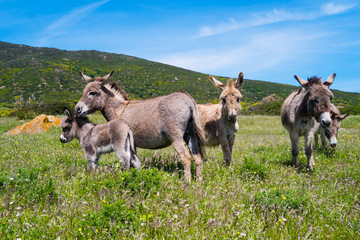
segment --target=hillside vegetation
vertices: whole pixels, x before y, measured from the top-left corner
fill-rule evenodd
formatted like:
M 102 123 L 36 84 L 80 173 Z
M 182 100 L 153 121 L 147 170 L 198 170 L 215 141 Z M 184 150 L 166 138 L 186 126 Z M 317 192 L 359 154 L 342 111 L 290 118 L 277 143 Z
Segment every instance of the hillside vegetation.
M 68 51 L 51 48 L 41 48 L 0 42 L 0 98 L 1 106 L 12 108 L 15 101 L 22 97 L 26 100 L 31 97 L 45 103 L 52 103 L 68 105 L 78 101 L 85 85 L 78 74 L 79 70 L 90 76 L 103 76 L 114 70 L 116 71 L 113 80 L 126 90 L 132 99 L 142 99 L 166 94 L 176 91 L 184 91 L 190 94 L 198 103 L 218 102 L 219 92 L 210 82 L 207 74 L 201 73 L 125 55 L 93 51 Z M 264 97 L 274 94 L 283 99 L 299 87 L 295 86 L 246 79 L 242 92 L 243 96 L 242 101 L 245 107 L 249 105 L 261 101 Z M 335 104 L 343 106 L 354 106 L 360 103 L 360 94 L 333 90 L 335 97 Z M 227 81 L 228 77 L 217 77 L 223 82 Z

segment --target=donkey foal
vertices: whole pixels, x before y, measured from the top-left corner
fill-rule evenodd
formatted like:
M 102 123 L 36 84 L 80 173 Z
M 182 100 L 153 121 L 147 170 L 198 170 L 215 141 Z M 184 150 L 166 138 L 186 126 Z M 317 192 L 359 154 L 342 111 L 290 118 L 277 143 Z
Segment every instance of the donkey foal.
M 141 164 L 136 154 L 132 132 L 131 130 L 124 120 L 116 119 L 105 124 L 96 125 L 89 121 L 88 118 L 82 118 L 75 116 L 67 109 L 65 109 L 65 117 L 63 117 L 61 121 L 62 132 L 60 139 L 62 143 L 70 142 L 74 138 L 78 139 L 88 161 L 88 167 L 90 171 L 97 165 L 101 154 L 108 153 L 115 151 L 116 154 L 121 161 L 124 169 L 128 170 L 131 166 L 140 170 Z
M 235 84 L 231 78 L 226 85 L 211 76 L 209 77 L 215 87 L 219 88 L 222 92 L 220 96 L 221 103 L 217 104 L 197 105 L 199 113 L 200 121 L 201 126 L 205 134 L 205 138 L 204 145 L 211 146 L 221 145 L 223 152 L 223 158 L 227 167 L 231 164 L 232 154 L 232 150 L 235 138 L 235 134 L 239 127 L 237 121 L 237 116 L 241 109 L 240 100 L 242 96 L 239 90 L 244 82 L 244 77 L 241 71 Z
M 315 142 L 315 147 L 318 147 L 318 134 L 320 134 L 321 144 L 322 144 L 322 148 L 327 148 L 327 144 L 326 137 L 329 141 L 329 143 L 332 148 L 336 148 L 338 141 L 337 143 L 338 129 L 339 131 L 341 121 L 345 119 L 349 114 L 349 113 L 341 115 L 341 114 L 337 107 L 333 104 L 331 104 L 331 111 L 330 115 L 332 120 L 331 125 L 327 128 L 320 126 L 315 134 L 314 138 Z

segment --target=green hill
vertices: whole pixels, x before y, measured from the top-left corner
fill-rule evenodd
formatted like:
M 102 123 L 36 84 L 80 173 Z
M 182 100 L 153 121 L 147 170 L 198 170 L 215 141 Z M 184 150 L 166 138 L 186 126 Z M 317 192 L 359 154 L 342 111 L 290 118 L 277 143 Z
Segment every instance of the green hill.
M 176 91 L 184 91 L 190 94 L 199 103 L 218 102 L 219 92 L 210 82 L 207 74 L 192 71 L 172 66 L 130 56 L 96 51 L 68 51 L 51 48 L 44 48 L 13 44 L 0 41 L 0 102 L 3 107 L 12 107 L 16 99 L 22 95 L 25 100 L 32 96 L 46 103 L 69 102 L 73 103 L 80 99 L 85 84 L 77 73 L 83 71 L 90 76 L 107 75 L 111 70 L 116 70 L 113 80 L 126 90 L 131 98 L 140 99 L 163 95 Z M 283 99 L 299 86 L 288 85 L 246 79 L 242 92 L 244 97 L 242 101 L 248 104 L 259 102 L 263 98 L 274 93 Z M 360 94 L 333 90 L 335 97 L 335 103 L 344 106 L 357 105 L 360 101 Z M 227 81 L 228 77 L 217 77 L 223 81 Z

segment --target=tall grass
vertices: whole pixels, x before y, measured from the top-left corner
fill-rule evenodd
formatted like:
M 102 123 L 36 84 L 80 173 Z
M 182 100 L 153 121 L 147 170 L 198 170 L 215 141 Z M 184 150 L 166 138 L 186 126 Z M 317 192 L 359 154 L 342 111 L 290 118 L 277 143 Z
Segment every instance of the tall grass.
M 207 148 L 203 184 L 193 181 L 191 185 L 185 185 L 183 179 L 183 169 L 172 147 L 160 150 L 137 150 L 144 167 L 141 171 L 133 170 L 124 172 L 114 154 L 103 155 L 100 161 L 101 170 L 96 173 L 89 173 L 84 155 L 77 140 L 64 145 L 59 142 L 60 128 L 52 128 L 47 133 L 12 136 L 2 134 L 19 123 L 15 118 L 0 118 L 0 239 L 121 239 L 125 238 L 162 239 L 317 239 L 360 239 L 360 170 L 359 166 L 360 146 L 360 117 L 352 116 L 343 121 L 339 137 L 339 144 L 335 151 L 319 150 L 314 151 L 315 171 L 306 171 L 306 159 L 301 151 L 299 158 L 300 167 L 296 169 L 290 165 L 291 154 L 288 134 L 281 125 L 279 117 L 267 116 L 241 116 L 238 121 L 240 128 L 235 141 L 232 166 L 228 167 L 222 162 L 222 152 L 220 148 Z M 101 116 L 95 115 L 90 118 L 97 122 L 105 121 Z

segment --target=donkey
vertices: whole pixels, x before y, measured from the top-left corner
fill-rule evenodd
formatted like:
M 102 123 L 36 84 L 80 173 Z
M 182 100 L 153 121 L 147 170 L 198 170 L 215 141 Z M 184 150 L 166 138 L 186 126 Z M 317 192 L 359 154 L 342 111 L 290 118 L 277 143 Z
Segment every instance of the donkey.
M 327 128 L 324 128 L 320 126 L 315 134 L 314 138 L 315 142 L 315 147 L 318 147 L 318 135 L 320 135 L 321 142 L 322 146 L 322 148 L 327 148 L 327 144 L 326 137 L 329 141 L 329 143 L 332 148 L 336 148 L 338 141 L 337 143 L 338 130 L 340 127 L 340 122 L 346 118 L 349 114 L 350 113 L 348 113 L 341 115 L 341 114 L 337 107 L 333 104 L 331 104 L 331 117 L 332 121 L 331 125 Z
M 196 177 L 198 181 L 202 181 L 202 158 L 203 134 L 201 128 L 196 104 L 193 98 L 187 94 L 182 92 L 177 92 L 164 96 L 142 100 L 129 100 L 124 91 L 114 83 L 110 84 L 109 80 L 115 71 L 113 71 L 104 77 L 98 77 L 93 79 L 80 72 L 81 77 L 88 82 L 84 89 L 82 97 L 75 107 L 76 113 L 82 116 L 93 113 L 99 109 L 107 121 L 119 118 L 126 120 L 133 132 L 135 148 L 157 149 L 167 147 L 172 145 L 181 158 L 184 168 L 184 173 L 185 181 L 191 182 L 191 156 L 186 147 L 187 143 L 196 165 Z
M 315 76 L 308 79 L 308 81 L 301 79 L 295 75 L 295 78 L 299 83 L 303 87 L 295 91 L 285 100 L 281 110 L 281 117 L 282 123 L 290 135 L 292 150 L 292 164 L 297 167 L 298 165 L 298 152 L 299 154 L 298 141 L 300 136 L 305 136 L 305 152 L 307 159 L 307 168 L 311 170 L 315 164 L 312 155 L 312 143 L 314 135 L 320 124 L 322 127 L 327 128 L 331 125 L 332 121 L 330 113 L 331 113 L 331 105 L 330 101 L 334 95 L 329 89 L 330 86 L 333 82 L 336 75 L 334 72 L 323 84 L 320 78 Z
M 226 85 L 211 76 L 209 77 L 215 87 L 216 87 L 223 91 L 220 95 L 221 103 L 217 104 L 197 105 L 199 113 L 201 126 L 205 135 L 204 145 L 213 146 L 221 145 L 223 153 L 223 158 L 227 167 L 231 165 L 232 149 L 234 143 L 235 135 L 239 127 L 237 121 L 237 115 L 241 109 L 240 100 L 242 96 L 239 90 L 244 82 L 244 77 L 241 71 L 235 84 L 231 78 Z
M 65 109 L 65 115 L 61 120 L 62 133 L 60 139 L 62 143 L 70 142 L 74 138 L 78 139 L 88 161 L 88 169 L 91 170 L 98 165 L 98 160 L 102 154 L 115 151 L 116 154 L 122 163 L 124 170 L 128 170 L 131 166 L 138 169 L 141 169 L 141 164 L 136 154 L 132 132 L 128 125 L 124 120 L 118 119 L 113 120 L 105 124 L 96 125 L 90 122 L 87 117 L 83 118 L 72 114 L 68 109 Z

